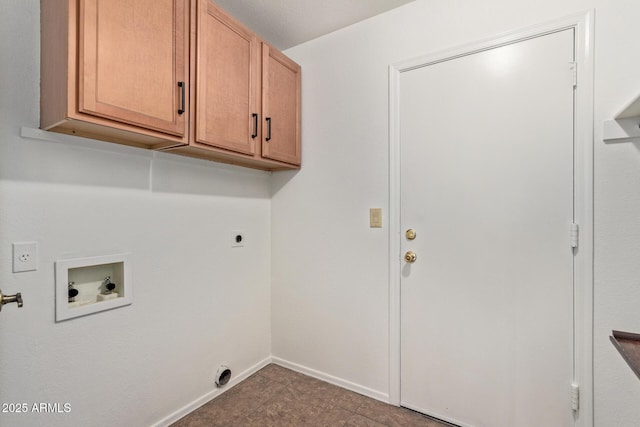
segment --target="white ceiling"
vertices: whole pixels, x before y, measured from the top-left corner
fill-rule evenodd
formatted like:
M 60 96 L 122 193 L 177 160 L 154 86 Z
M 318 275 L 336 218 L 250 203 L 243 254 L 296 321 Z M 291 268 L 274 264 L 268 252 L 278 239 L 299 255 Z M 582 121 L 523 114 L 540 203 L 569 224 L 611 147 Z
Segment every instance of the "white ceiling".
M 215 0 L 215 2 L 258 35 L 279 50 L 283 50 L 342 28 L 410 2 L 414 0 Z

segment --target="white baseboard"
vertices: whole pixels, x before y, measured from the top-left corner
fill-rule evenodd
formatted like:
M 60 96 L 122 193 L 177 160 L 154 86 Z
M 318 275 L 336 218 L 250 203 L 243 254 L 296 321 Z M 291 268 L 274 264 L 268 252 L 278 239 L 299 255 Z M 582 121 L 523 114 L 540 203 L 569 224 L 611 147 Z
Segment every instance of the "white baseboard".
M 181 408 L 163 419 L 152 425 L 152 427 L 167 427 L 202 406 L 244 380 L 264 367 L 272 362 L 272 357 L 268 357 L 252 366 L 241 373 L 234 376 L 224 388 L 215 388 L 208 392 L 206 394 Z
M 324 381 L 346 389 L 386 403 L 390 403 L 389 394 L 378 391 L 319 371 L 276 357 L 272 357 L 270 362 L 281 366 Z
M 234 376 L 224 389 L 215 388 L 199 398 L 179 409 L 163 419 L 152 425 L 152 427 L 167 427 L 210 401 L 244 380 L 267 365 L 273 363 L 292 370 L 366 396 L 386 403 L 390 403 L 388 394 L 324 373 L 277 357 L 268 357 L 239 374 Z

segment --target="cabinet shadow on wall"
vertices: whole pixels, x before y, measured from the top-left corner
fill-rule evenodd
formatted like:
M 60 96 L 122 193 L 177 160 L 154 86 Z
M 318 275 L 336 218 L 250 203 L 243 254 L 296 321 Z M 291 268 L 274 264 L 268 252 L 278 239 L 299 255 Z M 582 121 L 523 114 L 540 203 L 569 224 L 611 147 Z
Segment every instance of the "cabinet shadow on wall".
M 132 147 L 24 127 L 15 130 L 19 137 L 5 142 L 0 160 L 0 179 L 34 182 L 129 189 L 165 193 L 267 199 L 271 196 L 271 173 L 264 171 Z
M 272 196 L 276 194 L 292 180 L 302 169 L 293 170 L 279 171 L 273 172 L 271 182 L 271 194 Z
M 7 135 L 16 134 L 16 138 L 6 138 L 3 144 L 0 159 L 0 178 L 5 180 L 102 187 L 134 189 L 147 189 L 149 185 L 149 173 L 153 156 L 152 152 L 125 146 L 68 135 L 44 131 L 29 127 L 16 127 L 3 133 Z
M 150 185 L 153 192 L 188 194 L 217 196 L 266 199 L 270 198 L 271 172 L 251 169 L 244 167 L 158 152 L 154 152 Z

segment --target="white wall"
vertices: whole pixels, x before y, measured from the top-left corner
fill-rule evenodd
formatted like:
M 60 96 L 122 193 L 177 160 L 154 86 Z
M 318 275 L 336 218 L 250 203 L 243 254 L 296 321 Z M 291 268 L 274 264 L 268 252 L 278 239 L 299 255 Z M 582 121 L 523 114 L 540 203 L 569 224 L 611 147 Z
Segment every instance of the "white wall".
M 24 308 L 6 305 L 0 314 L 0 403 L 71 403 L 71 414 L 0 414 L 1 426 L 150 426 L 216 389 L 213 376 L 219 364 L 228 363 L 236 376 L 270 356 L 270 176 L 266 173 L 93 141 L 60 143 L 20 138 L 20 126 L 39 127 L 39 0 L 2 0 L 0 4 L 0 287 L 5 293 L 23 292 Z M 59 323 L 54 322 L 54 262 L 59 258 L 127 252 L 133 253 L 133 305 Z M 39 244 L 39 263 L 37 272 L 11 273 L 11 242 L 36 240 Z M 230 232 L 242 228 L 247 238 L 246 247 L 232 249 Z
M 640 57 L 636 44 L 640 34 L 640 4 L 635 0 L 493 0 L 481 2 L 470 0 L 418 0 L 413 3 L 286 51 L 303 69 L 303 128 L 304 154 L 302 170 L 273 176 L 272 223 L 272 291 L 273 353 L 276 357 L 350 382 L 383 396 L 389 392 L 388 312 L 388 65 L 402 60 L 495 36 L 500 33 L 546 22 L 589 9 L 596 10 L 595 81 L 595 231 L 594 336 L 595 426 L 640 426 L 640 383 L 607 339 L 612 329 L 640 332 L 640 262 L 640 143 L 603 144 L 601 126 L 640 91 Z M 368 229 L 368 208 L 385 207 L 385 229 Z
M 422 0 L 287 51 L 303 68 L 303 115 L 304 165 L 301 171 L 274 174 L 271 178 L 258 172 L 95 142 L 64 144 L 20 138 L 19 127 L 38 125 L 39 81 L 39 2 L 35 0 L 7 0 L 0 3 L 0 288 L 7 293 L 23 292 L 25 307 L 5 306 L 0 315 L 0 402 L 72 403 L 71 414 L 0 414 L 0 425 L 150 425 L 213 390 L 212 375 L 219 363 L 228 363 L 237 374 L 270 356 L 270 318 L 273 325 L 273 355 L 282 359 L 330 375 L 384 397 L 388 392 L 388 120 L 387 67 L 391 63 L 592 8 L 596 9 L 595 166 L 595 418 L 597 426 L 640 425 L 640 384 L 607 340 L 611 329 L 640 331 L 640 262 L 640 144 L 603 144 L 600 125 L 640 91 L 636 43 L 640 35 L 640 3 L 634 0 L 556 0 L 522 1 Z M 134 257 L 134 302 L 131 306 L 55 324 L 53 262 L 62 257 L 130 251 Z M 37 272 L 11 274 L 11 241 L 38 240 L 41 249 Z M 241 252 L 228 248 L 228 230 L 244 228 L 250 241 Z M 384 207 L 384 229 L 368 229 L 368 207 Z

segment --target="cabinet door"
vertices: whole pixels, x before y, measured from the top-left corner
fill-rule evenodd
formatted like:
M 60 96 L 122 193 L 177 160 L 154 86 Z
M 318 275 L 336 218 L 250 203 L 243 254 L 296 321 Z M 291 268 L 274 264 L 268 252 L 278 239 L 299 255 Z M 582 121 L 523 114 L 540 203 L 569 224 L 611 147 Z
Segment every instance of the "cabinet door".
M 259 124 L 257 96 L 257 85 L 259 76 L 258 45 L 256 36 L 215 5 L 210 0 L 199 0 L 198 11 L 196 107 L 197 115 L 195 131 L 197 143 L 247 154 L 254 154 Z
M 301 98 L 301 73 L 300 66 L 292 61 L 277 50 L 270 48 L 267 44 L 263 44 L 263 71 L 262 80 L 263 102 L 263 113 L 264 117 L 263 126 L 262 151 L 263 157 L 299 165 L 301 160 L 300 128 Z
M 186 0 L 81 0 L 79 14 L 79 49 L 78 66 L 79 84 L 78 111 L 84 113 L 98 116 L 178 136 L 185 136 L 188 120 L 182 106 L 187 105 L 188 49 L 188 25 L 189 15 Z

